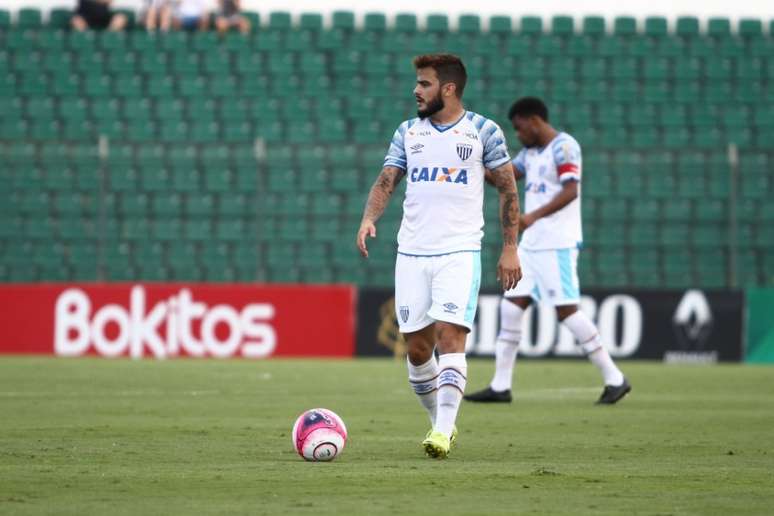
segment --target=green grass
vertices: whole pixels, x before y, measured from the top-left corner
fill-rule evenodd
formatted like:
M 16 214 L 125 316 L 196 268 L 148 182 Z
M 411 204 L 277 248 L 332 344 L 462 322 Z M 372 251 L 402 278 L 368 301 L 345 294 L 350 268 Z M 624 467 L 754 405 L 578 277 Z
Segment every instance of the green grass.
M 586 362 L 524 362 L 519 365 L 515 402 L 507 406 L 462 405 L 459 444 L 446 462 L 424 458 L 419 444 L 428 428 L 426 417 L 407 385 L 405 363 L 388 360 L 317 361 L 142 361 L 87 359 L 4 358 L 0 360 L 0 514 L 436 514 L 771 514 L 774 510 L 774 369 L 748 366 L 668 366 L 651 363 L 623 363 L 634 388 L 632 394 L 616 407 L 595 407 L 592 403 L 601 389 L 595 369 Z M 321 405 L 339 412 L 349 427 L 350 440 L 342 456 L 332 463 L 305 463 L 292 450 L 289 434 L 294 418 L 305 409 Z M 469 367 L 470 389 L 482 387 L 490 377 L 492 361 L 473 360 Z

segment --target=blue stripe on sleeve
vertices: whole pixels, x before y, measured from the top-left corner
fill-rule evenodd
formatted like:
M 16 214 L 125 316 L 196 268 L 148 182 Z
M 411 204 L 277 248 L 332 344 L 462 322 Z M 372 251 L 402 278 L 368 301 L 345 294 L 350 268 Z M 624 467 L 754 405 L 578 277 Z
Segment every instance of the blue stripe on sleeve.
M 386 156 L 384 160 L 383 166 L 391 166 L 405 170 L 407 162 L 407 158 L 405 150 L 405 141 L 404 137 L 407 129 L 410 125 L 411 121 L 408 121 L 401 124 L 395 132 L 392 139 Z

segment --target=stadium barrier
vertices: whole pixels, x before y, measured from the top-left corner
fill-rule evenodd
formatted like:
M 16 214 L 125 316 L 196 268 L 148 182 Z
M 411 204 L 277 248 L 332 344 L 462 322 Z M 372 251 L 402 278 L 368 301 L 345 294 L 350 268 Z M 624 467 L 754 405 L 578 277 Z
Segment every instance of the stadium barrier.
M 772 307 L 774 307 L 774 288 L 752 288 L 747 290 L 746 295 L 747 308 L 745 361 L 752 363 L 774 363 L 774 318 L 772 318 Z
M 603 341 L 614 358 L 652 359 L 670 362 L 696 362 L 741 361 L 743 356 L 743 329 L 744 295 L 740 290 L 714 291 L 601 290 L 592 289 L 582 297 L 581 307 L 598 325 Z M 359 292 L 358 314 L 357 354 L 366 356 L 405 355 L 405 343 L 398 330 L 392 289 L 366 289 Z M 542 304 L 529 308 L 525 316 L 520 355 L 525 357 L 546 358 L 565 358 L 582 356 L 570 332 L 558 324 L 555 312 L 550 306 Z M 468 338 L 467 351 L 469 355 L 492 356 L 498 328 L 500 295 L 489 290 L 480 296 L 476 323 Z
M 248 358 L 317 356 L 330 357 L 351 357 L 354 352 L 354 317 L 356 292 L 352 286 L 344 286 L 151 283 L 147 284 L 118 283 L 114 284 L 11 284 L 0 287 L 0 322 L 4 331 L 0 343 L 0 354 L 51 354 L 66 357 L 88 355 L 108 357 L 157 358 L 187 357 Z

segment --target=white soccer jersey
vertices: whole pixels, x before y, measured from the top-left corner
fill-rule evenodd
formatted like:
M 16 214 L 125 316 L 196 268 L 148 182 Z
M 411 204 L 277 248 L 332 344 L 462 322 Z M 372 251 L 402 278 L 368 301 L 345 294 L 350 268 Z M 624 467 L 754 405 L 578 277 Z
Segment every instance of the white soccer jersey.
M 508 162 L 509 157 L 503 133 L 495 122 L 467 110 L 460 120 L 452 125 L 440 127 L 433 124 L 429 118 L 422 119 L 416 118 L 403 122 L 395 132 L 383 165 L 405 169 L 407 185 L 401 225 L 398 235 L 398 253 L 419 256 L 431 256 L 455 252 L 480 250 L 483 231 L 484 168 L 492 170 Z
M 525 176 L 525 203 L 524 212 L 529 213 L 550 202 L 562 189 L 562 184 L 568 181 L 580 181 L 582 165 L 581 149 L 577 141 L 568 134 L 561 132 L 544 148 L 523 148 L 513 161 L 513 165 Z M 578 197 L 563 208 L 548 216 L 539 219 L 523 233 L 520 244 L 521 248 L 528 250 L 541 250 L 577 248 L 582 245 L 582 236 L 580 190 L 579 186 Z

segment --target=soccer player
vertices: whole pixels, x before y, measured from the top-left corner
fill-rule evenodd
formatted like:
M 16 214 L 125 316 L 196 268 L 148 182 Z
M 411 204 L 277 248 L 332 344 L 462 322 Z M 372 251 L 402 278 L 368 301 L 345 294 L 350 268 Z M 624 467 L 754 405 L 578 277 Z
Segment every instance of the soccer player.
M 608 354 L 592 321 L 578 309 L 580 295 L 577 268 L 578 253 L 582 243 L 580 189 L 582 163 L 580 146 L 569 134 L 557 131 L 550 125 L 547 106 L 538 98 L 526 97 L 515 101 L 508 114 L 519 139 L 524 146 L 513 161 L 517 180 L 526 177 L 525 196 L 525 213 L 521 216 L 520 228 L 523 232 L 519 249 L 524 276 L 515 288 L 506 292 L 500 306 L 500 330 L 497 340 L 494 378 L 487 388 L 465 396 L 465 400 L 477 402 L 511 402 L 512 376 L 521 335 L 521 324 L 524 312 L 533 300 L 549 303 L 555 307 L 559 319 L 571 332 L 590 361 L 600 370 L 605 386 L 597 404 L 614 404 L 631 390 L 630 384 Z
M 446 54 L 416 56 L 413 62 L 417 78 L 414 90 L 418 117 L 403 122 L 394 133 L 382 170 L 370 191 L 356 241 L 362 256 L 368 257 L 366 237 L 376 238 L 375 227 L 398 183 L 405 177 L 407 182 L 395 269 L 395 304 L 399 327 L 407 342 L 409 382 L 429 415 L 432 427 L 422 444 L 428 456 L 445 459 L 456 436 L 455 422 L 466 383 L 465 341 L 476 312 L 480 278 L 480 250 L 484 224 L 483 211 L 484 177 L 487 170 L 499 192 L 503 245 L 497 272 L 504 289 L 514 288 L 521 276 L 517 247 L 519 208 L 513 170 L 501 129 L 493 121 L 463 108 L 462 97 L 467 78 L 465 67 L 457 56 Z M 434 355 L 436 347 L 439 353 L 438 361 Z

